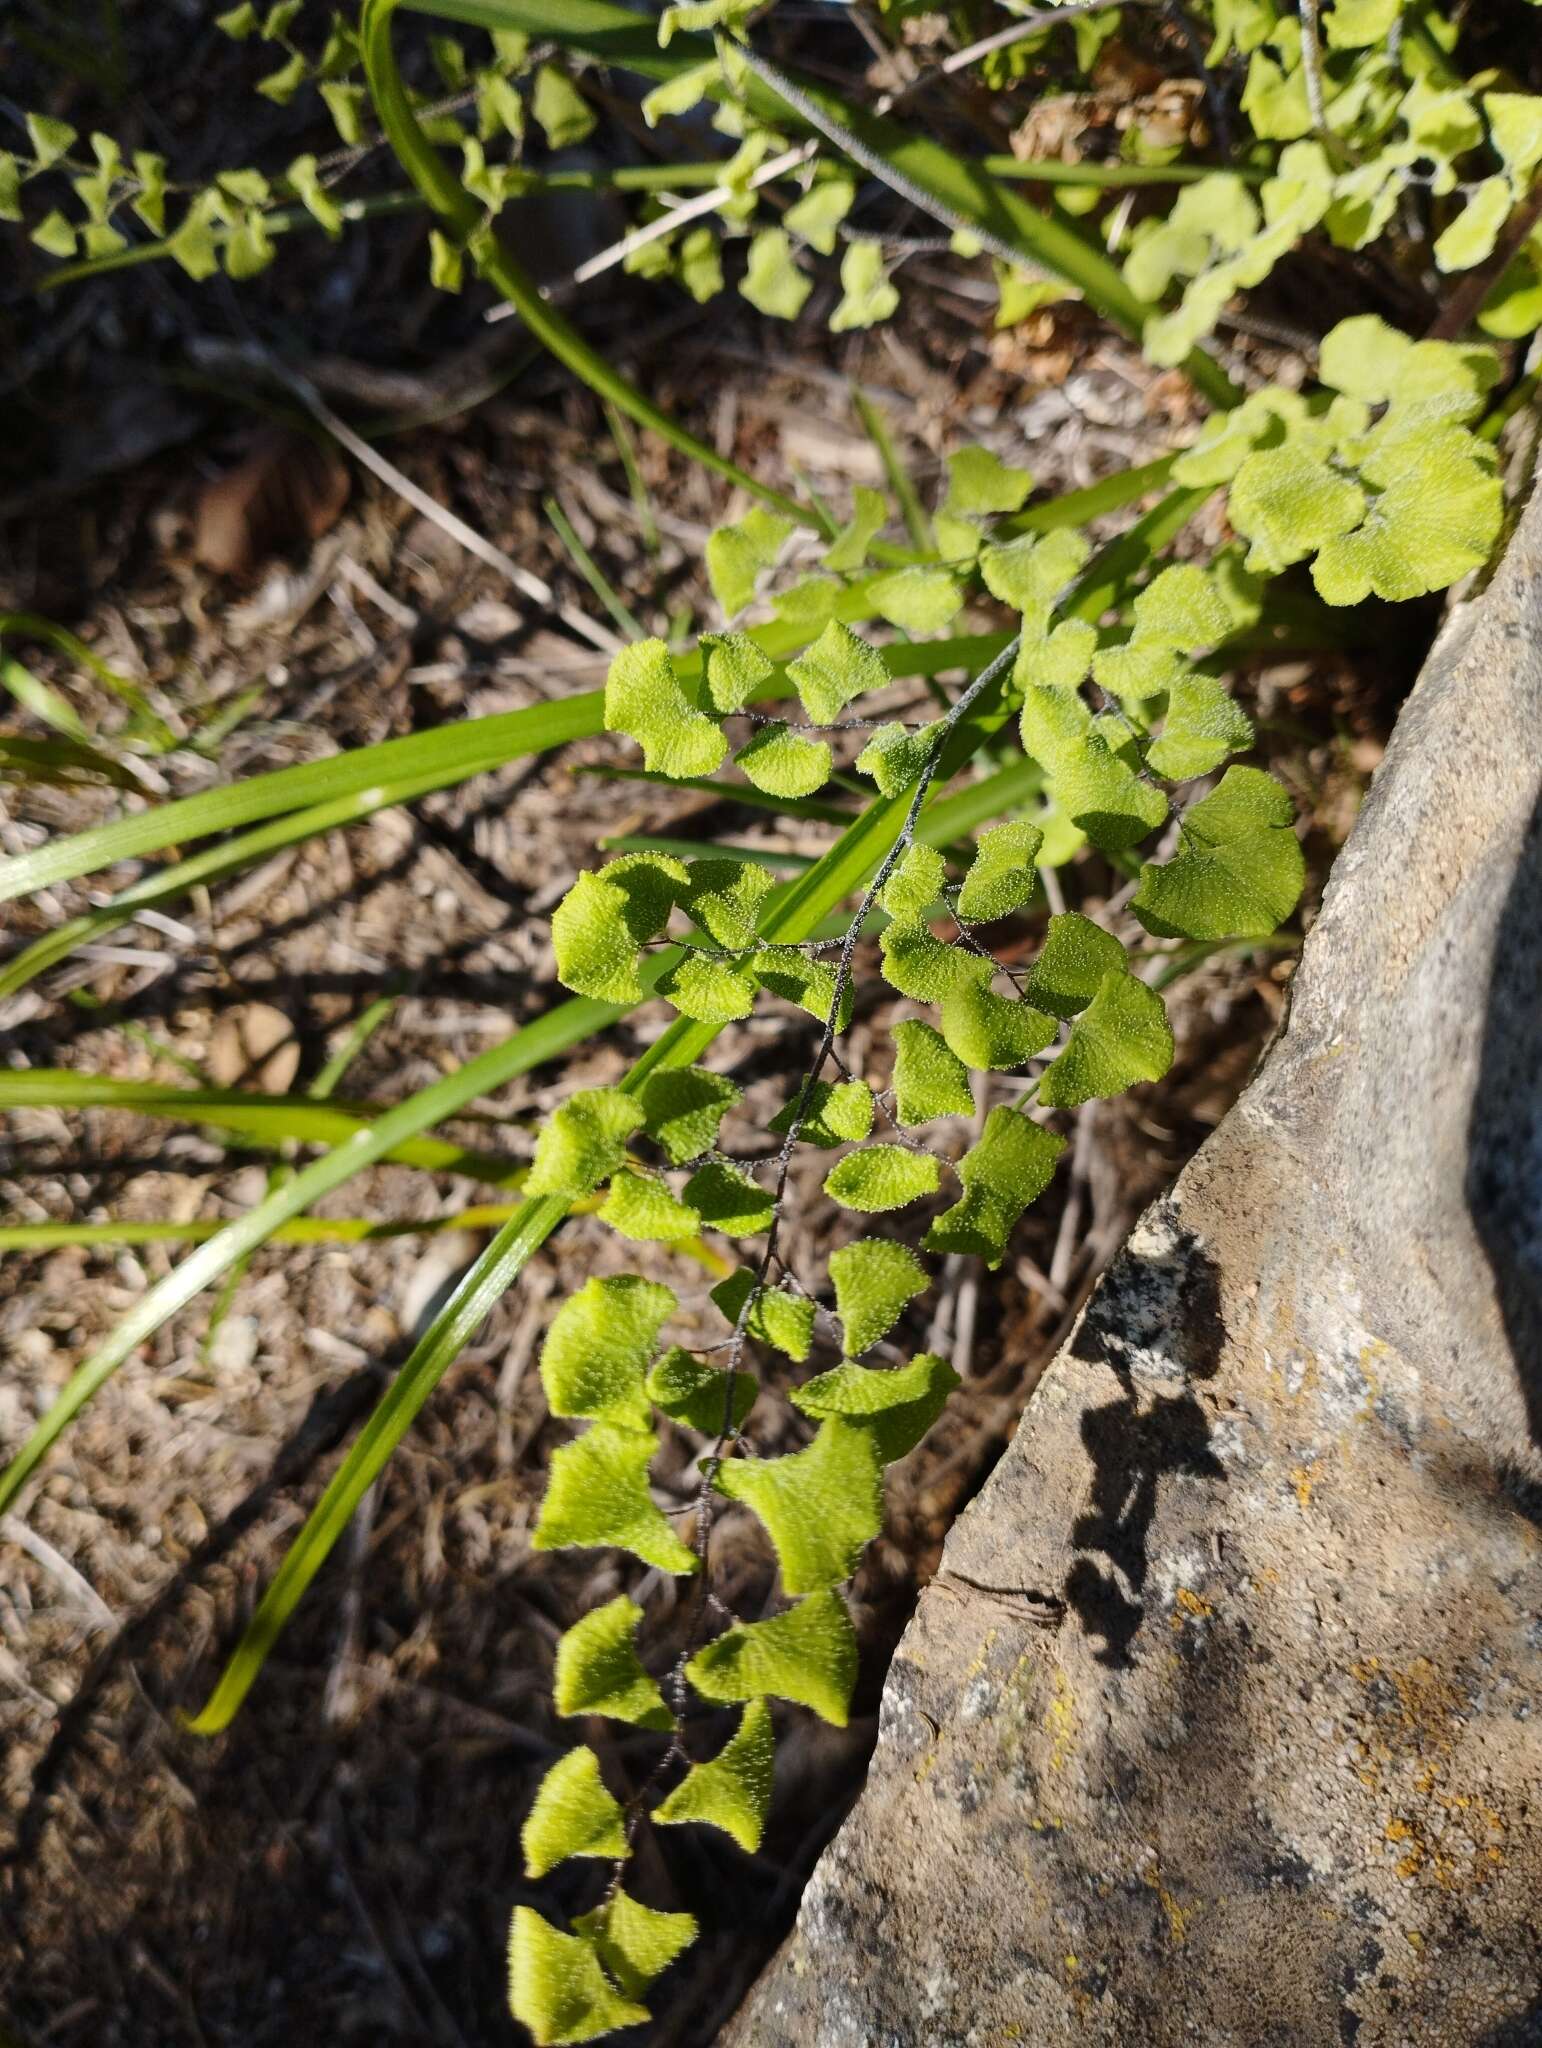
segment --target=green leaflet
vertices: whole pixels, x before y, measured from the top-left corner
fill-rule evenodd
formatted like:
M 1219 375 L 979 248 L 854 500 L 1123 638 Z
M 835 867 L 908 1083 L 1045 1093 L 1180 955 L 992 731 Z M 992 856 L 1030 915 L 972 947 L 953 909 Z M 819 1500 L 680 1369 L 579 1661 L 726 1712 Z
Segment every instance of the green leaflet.
M 657 989 L 683 1016 L 716 1026 L 749 1015 L 754 1005 L 755 986 L 748 970 L 699 952 L 688 952 L 661 976 Z
M 1090 1004 L 1074 1021 L 1067 1044 L 1041 1077 L 1038 1099 L 1048 1107 L 1073 1108 L 1087 1100 L 1116 1095 L 1137 1082 L 1159 1080 L 1173 1064 L 1173 1036 L 1161 995 L 1121 967 L 1106 974 Z
M 686 886 L 679 900 L 687 916 L 721 946 L 729 950 L 749 948 L 755 942 L 758 911 L 775 885 L 772 875 L 757 864 L 724 858 L 693 861 L 689 864 Z
M 1503 489 L 1486 452 L 1464 429 L 1450 428 L 1423 439 L 1384 444 L 1361 469 L 1362 480 L 1381 485 L 1359 529 L 1336 537 L 1324 546 L 1312 568 L 1319 595 L 1333 605 L 1355 604 L 1372 594 L 1390 601 L 1402 601 L 1445 587 L 1486 562 L 1501 528 Z
M 1045 766 L 1057 805 L 1100 847 L 1113 853 L 1136 843 L 1165 820 L 1169 806 L 1163 793 L 1142 782 L 1131 765 L 1093 725 L 1087 708 L 1073 693 L 1033 685 L 1026 690 L 1021 721 L 1025 749 Z
M 772 1197 L 747 1173 L 721 1160 L 708 1160 L 692 1175 L 684 1190 L 685 1201 L 699 1214 L 702 1223 L 727 1235 L 742 1236 L 755 1235 L 769 1228 L 773 1213 Z
M 796 688 L 809 720 L 817 724 L 831 724 L 849 702 L 864 692 L 883 688 L 892 680 L 881 652 L 858 637 L 848 626 L 832 619 L 811 646 L 800 657 L 788 662 L 786 673 Z
M 757 506 L 738 523 L 717 528 L 706 542 L 706 567 L 713 592 L 726 617 L 733 617 L 752 601 L 759 573 L 772 566 L 794 527 L 791 521 Z
M 735 1371 L 731 1397 L 725 1372 L 704 1362 L 680 1347 L 673 1347 L 658 1360 L 647 1377 L 647 1393 L 654 1404 L 672 1419 L 713 1438 L 728 1426 L 735 1429 L 741 1426 L 756 1398 L 759 1387 L 753 1375 Z
M 531 100 L 532 115 L 545 134 L 550 147 L 555 150 L 571 147 L 585 139 L 594 128 L 597 118 L 569 79 L 553 66 L 543 65 L 537 68 Z
M 929 1154 L 915 1152 L 897 1145 L 875 1145 L 847 1155 L 831 1171 L 824 1181 L 824 1191 L 841 1205 L 865 1213 L 881 1213 L 896 1209 L 937 1190 L 941 1180 L 938 1161 Z
M 1048 607 L 1077 578 L 1090 557 L 1090 544 L 1079 530 L 1067 527 L 1042 536 L 1026 535 L 1002 544 L 985 546 L 979 558 L 982 576 L 990 592 L 1002 602 L 1025 614 L 1040 606 Z
M 868 592 L 877 612 L 890 623 L 913 636 L 939 632 L 962 608 L 964 594 L 952 575 L 944 568 L 913 565 L 876 580 Z
M 608 1002 L 635 1004 L 645 999 L 637 971 L 640 946 L 663 931 L 688 877 L 685 863 L 665 855 L 633 854 L 614 859 L 597 872 L 581 874 L 553 912 L 552 933 L 559 980 L 573 992 Z
M 1172 686 L 1160 736 L 1147 751 L 1147 766 L 1164 779 L 1181 782 L 1211 773 L 1231 753 L 1243 751 L 1252 746 L 1255 736 L 1252 720 L 1236 705 L 1220 681 L 1206 675 L 1188 674 L 1177 679 Z
M 966 1190 L 962 1199 L 933 1223 L 923 1242 L 923 1249 L 981 1255 L 992 1268 L 1000 1264 L 1012 1229 L 1023 1211 L 1047 1187 L 1066 1141 L 1015 1110 L 1000 1106 L 989 1113 L 982 1136 L 963 1156 L 956 1170 Z
M 726 739 L 713 719 L 698 710 L 682 688 L 664 642 L 654 637 L 620 649 L 611 664 L 605 685 L 604 722 L 607 730 L 625 733 L 641 744 L 646 769 L 673 777 L 706 776 L 713 774 L 728 752 Z M 758 511 L 748 516 L 779 526 L 787 525 L 772 515 Z
M 821 254 L 827 256 L 834 254 L 837 244 L 837 230 L 851 208 L 857 191 L 854 181 L 845 175 L 819 179 L 783 216 L 784 225 L 792 233 L 800 237 Z
M 940 1002 L 960 983 L 988 984 L 993 970 L 990 962 L 937 939 L 922 917 L 905 917 L 893 920 L 879 937 L 883 976 L 893 988 L 917 1001 Z
M 748 968 L 769 992 L 809 1012 L 823 1023 L 828 1018 L 835 999 L 836 969 L 831 962 L 811 958 L 792 945 L 760 947 L 750 958 Z M 849 1027 L 854 993 L 849 979 L 843 992 L 837 1028 L 842 1031 Z
M 881 1462 L 888 1464 L 906 1456 L 930 1430 L 950 1394 L 961 1382 L 952 1367 L 935 1354 L 922 1354 L 901 1369 L 879 1370 L 847 1362 L 809 1381 L 791 1394 L 794 1404 L 810 1415 L 826 1419 L 825 1425 L 843 1418 L 850 1427 L 861 1426 L 872 1433 Z
M 855 238 L 843 253 L 840 272 L 842 296 L 829 321 L 831 332 L 841 332 L 868 327 L 889 319 L 898 308 L 900 295 L 889 279 L 880 242 Z
M 633 1275 L 592 1278 L 559 1309 L 548 1330 L 539 1365 L 542 1381 L 552 1413 L 562 1417 L 585 1417 L 643 1429 L 650 1420 L 642 1376 L 657 1349 L 661 1328 L 679 1305 L 671 1288 Z
M 805 1361 L 811 1348 L 816 1306 L 811 1299 L 774 1286 L 761 1286 L 757 1291 L 754 1273 L 741 1267 L 711 1290 L 711 1298 L 731 1324 L 737 1324 L 745 1299 L 755 1290 L 755 1299 L 745 1325 L 750 1336 L 777 1349 L 796 1362 Z
M 1209 940 L 1270 936 L 1295 908 L 1305 880 L 1305 863 L 1294 833 L 1294 807 L 1287 792 L 1268 775 L 1252 767 L 1229 767 L 1215 791 L 1188 809 L 1182 820 L 1183 845 L 1167 864 L 1144 863 L 1132 909 L 1148 930 L 1159 936 Z
M 684 1243 L 699 1235 L 703 1220 L 694 1208 L 676 1198 L 662 1180 L 652 1173 L 624 1167 L 614 1175 L 605 1201 L 598 1212 L 601 1221 L 624 1238 L 636 1242 Z
M 888 522 L 888 504 L 878 491 L 858 485 L 853 494 L 853 514 L 824 556 L 825 567 L 834 572 L 849 574 L 861 569 L 866 563 L 872 542 Z
M 1024 505 L 1033 485 L 1033 474 L 1029 470 L 1004 464 L 990 451 L 977 445 L 958 450 L 948 458 L 948 487 L 943 508 L 960 517 L 986 516 L 1017 511 Z
M 1289 445 L 1248 456 L 1230 487 L 1229 513 L 1237 531 L 1252 542 L 1246 563 L 1249 570 L 1272 576 L 1352 530 L 1366 514 L 1366 498 L 1356 481 L 1337 472 L 1326 459 Z
M 571 1856 L 617 1858 L 627 1854 L 622 1808 L 603 1783 L 598 1757 L 585 1746 L 569 1750 L 545 1775 L 520 1833 L 527 1877 L 536 1881 Z
M 511 1926 L 509 1957 L 510 2004 L 514 2017 L 528 2028 L 538 2048 L 564 2048 L 564 2044 L 584 2043 L 609 2032 L 649 2020 L 647 2009 L 622 1996 L 603 1972 L 595 1945 L 581 1936 L 561 1934 L 531 1907 L 516 1907 Z
M 680 1068 L 660 1068 L 647 1075 L 637 1091 L 647 1134 L 660 1144 L 672 1165 L 681 1165 L 699 1157 L 713 1147 L 723 1116 L 742 1101 L 742 1091 L 727 1077 L 696 1066 Z
M 790 239 L 782 229 L 766 228 L 756 233 L 750 243 L 746 273 L 740 285 L 740 292 L 756 309 L 769 317 L 788 320 L 796 319 L 812 288 L 812 281 L 798 268 Z
M 1018 819 L 985 829 L 980 835 L 974 857 L 958 896 L 959 918 L 975 922 L 989 922 L 1009 915 L 1030 902 L 1036 882 L 1035 863 L 1044 836 L 1035 825 Z
M 715 1759 L 693 1765 L 688 1774 L 651 1814 L 654 1822 L 665 1826 L 698 1822 L 722 1828 L 748 1855 L 758 1851 L 771 1801 L 774 1769 L 774 1733 L 770 1711 L 763 1699 L 753 1698 L 745 1706 L 737 1731 Z
M 872 777 L 884 797 L 900 795 L 918 780 L 935 750 L 941 731 L 940 723 L 930 725 L 912 733 L 896 722 L 879 727 L 857 758 L 856 765 L 859 771 Z
M 896 919 L 923 916 L 941 897 L 946 879 L 946 863 L 940 850 L 918 841 L 907 848 L 881 892 L 880 903 L 886 913 Z
M 832 1591 L 812 1594 L 783 1613 L 761 1622 L 738 1625 L 697 1653 L 686 1666 L 686 1677 L 705 1699 L 725 1703 L 778 1696 L 806 1706 L 835 1726 L 845 1727 L 857 1671 L 857 1645 L 849 1614 L 840 1596 Z
M 684 1575 L 699 1570 L 697 1558 L 678 1538 L 648 1491 L 648 1466 L 659 1445 L 656 1433 L 596 1422 L 579 1438 L 553 1452 L 548 1487 L 531 1546 L 539 1551 L 568 1547 L 613 1547 L 626 1549 L 665 1572 Z
M 699 1927 L 691 1914 L 664 1912 L 642 1904 L 620 1889 L 603 1905 L 575 1918 L 573 1925 L 580 1935 L 591 1940 L 604 1970 L 628 1998 L 640 1998 L 651 1984 L 695 1938 Z
M 699 644 L 704 656 L 707 693 L 715 709 L 725 715 L 744 709 L 754 698 L 762 685 L 774 672 L 774 665 L 751 638 L 741 632 L 701 634 Z
M 1090 1002 L 1107 974 L 1123 970 L 1126 956 L 1118 939 L 1079 913 L 1067 912 L 1050 917 L 1045 942 L 1029 975 L 1026 991 L 1029 1001 L 1061 1020 L 1071 1019 Z
M 872 1433 L 836 1418 L 822 1424 L 811 1445 L 801 1452 L 763 1459 L 734 1458 L 719 1466 L 714 1482 L 718 1491 L 752 1509 L 764 1525 L 775 1547 L 784 1588 L 791 1596 L 819 1592 L 851 1577 L 866 1544 L 881 1531 L 882 1521 L 882 1464 Z
M 1056 1020 L 1013 997 L 1003 997 L 974 981 L 962 981 L 945 996 L 941 1008 L 941 1030 L 947 1046 L 966 1067 L 983 1071 L 1010 1071 L 1022 1065 L 1049 1044 L 1056 1034 Z
M 526 1194 L 578 1197 L 587 1194 L 618 1169 L 624 1159 L 626 1139 L 643 1125 L 644 1113 L 638 1101 L 616 1088 L 581 1089 L 559 1106 L 539 1132 L 534 1158 L 526 1183 Z
M 733 758 L 753 786 L 769 794 L 793 800 L 814 794 L 828 782 L 833 769 L 833 756 L 828 744 L 791 731 L 783 720 L 759 728 Z
M 801 1101 L 804 1109 L 799 1124 L 799 1140 L 826 1149 L 848 1142 L 860 1142 L 870 1134 L 874 1113 L 872 1092 L 864 1082 L 854 1080 L 833 1084 L 820 1081 L 814 1083 L 805 1100 L 801 1089 L 770 1121 L 768 1128 L 773 1134 L 784 1137 L 790 1132 Z
M 895 1113 L 897 1122 L 909 1128 L 948 1115 L 973 1115 L 975 1106 L 967 1068 L 934 1028 L 918 1020 L 904 1020 L 895 1025 L 893 1034 L 896 1050 L 894 1073 Z
M 907 1247 L 889 1240 L 870 1237 L 831 1253 L 828 1264 L 836 1295 L 836 1311 L 843 1328 L 843 1353 L 848 1357 L 860 1356 L 889 1333 L 910 1301 L 926 1291 L 931 1282 L 919 1259 Z
M 564 1633 L 557 1646 L 553 1694 L 557 1714 L 568 1717 L 592 1713 L 662 1731 L 671 1725 L 671 1716 L 656 1682 L 644 1671 L 635 1647 L 635 1633 L 643 1618 L 643 1610 L 623 1594 L 586 1614 Z
M 1510 180 L 1496 175 L 1480 182 L 1462 211 L 1436 240 L 1433 251 L 1437 268 L 1443 272 L 1466 270 L 1486 261 L 1492 253 L 1512 206 Z

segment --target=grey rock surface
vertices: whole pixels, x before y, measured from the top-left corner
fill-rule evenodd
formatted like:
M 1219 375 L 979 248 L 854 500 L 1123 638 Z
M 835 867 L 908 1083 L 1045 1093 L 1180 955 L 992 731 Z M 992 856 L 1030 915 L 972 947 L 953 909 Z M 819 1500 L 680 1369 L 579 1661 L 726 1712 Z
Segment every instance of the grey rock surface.
M 1244 1097 L 1165 1198 L 1146 1214 L 1033 1399 L 1015 1442 L 951 1539 L 892 1667 L 868 1789 L 810 1882 L 795 1932 L 724 2039 L 746 2048 L 977 2048 L 1005 2044 L 1516 2048 L 1542 2041 L 1542 1120 L 1542 497 L 1537 495 L 1486 592 L 1453 614 L 1406 708 L 1307 943 L 1285 1029 Z

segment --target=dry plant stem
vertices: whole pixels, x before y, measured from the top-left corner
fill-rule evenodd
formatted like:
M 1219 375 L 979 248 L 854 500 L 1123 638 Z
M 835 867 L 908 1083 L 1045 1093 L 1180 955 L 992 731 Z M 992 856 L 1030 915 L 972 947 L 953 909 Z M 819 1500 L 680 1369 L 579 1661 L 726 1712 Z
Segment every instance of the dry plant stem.
M 1486 262 L 1468 274 L 1427 331 L 1428 340 L 1455 341 L 1475 318 L 1494 283 L 1500 277 L 1542 217 L 1542 179 L 1538 181 L 1507 222 Z
M 425 491 L 343 421 L 326 404 L 313 385 L 263 350 L 257 353 L 261 368 L 288 388 L 324 430 L 366 468 L 473 556 L 498 572 L 531 601 L 550 608 L 567 628 L 608 654 L 618 651 L 619 638 L 574 607 L 558 603 L 550 584 L 519 564 Z
M 1321 137 L 1328 137 L 1322 69 L 1322 57 L 1319 27 L 1319 0 L 1299 0 L 1299 15 L 1302 33 L 1302 66 L 1310 116 L 1314 130 Z
M 980 222 L 971 222 L 917 183 L 830 116 L 794 82 L 745 43 L 736 44 L 736 55 L 755 75 L 825 139 L 924 214 L 969 237 L 986 250 L 1022 273 L 1044 277 L 1050 274 L 1025 254 Z
M 632 253 L 676 231 L 680 226 L 711 212 L 735 195 L 733 188 L 720 184 L 673 207 L 653 221 L 633 231 L 575 268 L 568 282 L 572 286 L 581 285 L 624 262 Z M 817 153 L 818 144 L 810 142 L 785 151 L 759 167 L 746 182 L 745 190 L 757 190 L 805 163 Z M 517 308 L 506 302 L 489 310 L 484 319 L 489 325 L 515 317 Z M 551 297 L 551 289 L 542 286 L 542 296 Z
M 1131 0 L 1072 0 L 1072 4 L 1039 8 L 1021 16 L 1010 25 L 952 54 L 930 73 L 924 74 L 904 90 L 911 93 L 933 76 L 954 74 L 985 56 L 1012 45 L 1046 29 L 1078 17 L 1093 15 L 1120 5 L 1131 4 Z M 1135 4 L 1149 4 L 1149 0 L 1135 0 Z M 887 106 L 880 102 L 880 110 L 887 111 Z

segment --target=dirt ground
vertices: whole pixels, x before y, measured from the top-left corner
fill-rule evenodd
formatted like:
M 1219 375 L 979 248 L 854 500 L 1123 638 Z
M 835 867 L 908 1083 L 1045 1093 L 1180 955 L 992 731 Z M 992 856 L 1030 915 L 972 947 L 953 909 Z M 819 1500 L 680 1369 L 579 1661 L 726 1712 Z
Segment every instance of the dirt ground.
M 447 1376 L 302 1608 L 230 1734 L 204 1744 L 181 1730 L 367 1407 L 483 1237 L 467 1231 L 266 1249 L 224 1300 L 202 1299 L 133 1358 L 68 1434 L 0 1535 L 0 2007 L 25 2041 L 67 2048 L 265 2048 L 278 2043 L 508 2043 L 502 1952 L 510 1908 L 526 1899 L 516 1832 L 537 1778 L 569 1737 L 547 1702 L 553 1644 L 579 1612 L 644 1577 L 628 1560 L 529 1550 L 547 1455 L 569 1432 L 547 1416 L 532 1361 L 553 1308 L 592 1270 L 666 1267 L 579 1218 L 550 1243 Z M 375 1105 L 397 1101 L 558 1001 L 545 918 L 598 840 L 641 829 L 817 852 L 829 838 L 728 804 L 585 773 L 618 755 L 603 739 L 518 765 L 313 844 L 82 952 L 0 1015 L 5 1062 L 176 1082 L 186 1068 L 272 1086 L 283 1066 L 240 1075 L 240 1027 L 263 1002 L 290 1021 L 299 1088 L 383 990 L 397 998 L 340 1092 Z M 253 451 L 253 433 L 203 423 L 68 497 L 11 498 L 3 602 L 48 611 L 145 684 L 169 720 L 256 694 L 213 758 L 185 749 L 157 764 L 169 794 L 598 684 L 607 658 L 463 551 L 378 479 L 349 464 L 342 517 L 305 543 L 301 443 L 257 446 L 281 480 L 277 532 L 238 523 L 248 558 L 224 577 L 195 561 L 211 485 Z M 1076 1305 L 1144 1202 L 1170 1178 L 1231 1102 L 1281 1008 L 1289 959 L 1220 954 L 1173 991 L 1179 1058 L 1165 1082 L 1083 1114 L 1070 1168 L 1026 1219 L 998 1276 L 951 1262 L 898 1334 L 951 1352 L 966 1382 L 930 1439 L 891 1476 L 888 1526 L 854 1588 L 864 1672 L 849 1731 L 789 1716 L 779 1745 L 776 1820 L 758 1857 L 695 1829 L 643 1861 L 649 1897 L 697 1912 L 706 1936 L 657 1996 L 652 2048 L 709 2043 L 788 1924 L 808 1869 L 861 1786 L 885 1662 L 951 1519 L 987 1474 Z M 1190 426 L 1186 392 L 1066 309 L 994 338 L 984 305 L 938 290 L 926 321 L 842 341 L 729 316 L 634 338 L 634 369 L 723 449 L 770 478 L 801 474 L 834 504 L 879 473 L 846 395 L 853 375 L 882 402 L 922 483 L 947 449 L 975 437 L 1062 489 L 1158 454 Z M 708 618 L 699 544 L 731 507 L 722 488 L 645 442 L 656 552 L 595 408 L 541 368 L 449 422 L 382 443 L 414 480 L 600 625 L 606 622 L 540 513 L 549 492 L 649 627 L 686 605 Z M 195 1129 L 99 1111 L 14 1113 L 2 1136 L 0 1207 L 10 1220 L 233 1217 L 261 1196 L 274 1160 Z M 1267 722 L 1266 750 L 1305 806 L 1316 888 L 1377 752 L 1401 667 L 1293 654 L 1250 661 L 1238 692 Z M 179 1254 L 166 1246 L 8 1255 L 0 1265 L 0 1451 L 12 1451 L 72 1367 Z M 662 1024 L 653 1005 L 564 1068 L 538 1068 L 443 1134 L 523 1159 L 532 1122 L 572 1085 L 610 1080 Z M 768 1115 L 814 1042 L 813 1021 L 787 1009 L 725 1032 L 712 1057 Z M 423 1222 L 488 1197 L 471 1182 L 384 1166 L 339 1189 L 322 1214 Z M 0 794 L 3 849 L 14 852 L 108 812 L 110 792 L 25 788 Z M 754 1522 L 727 1512 L 713 1540 L 737 1608 L 752 1615 L 774 1583 Z M 800 1181 L 788 1256 L 813 1271 L 850 1223 L 818 1195 L 818 1160 Z M 86 904 L 100 877 L 14 908 L 8 937 L 21 943 Z M 869 975 L 849 1055 L 879 1065 L 892 1000 Z M 648 1767 L 650 1739 L 592 1726 L 619 1780 Z M 1062 875 L 1067 901 L 1095 908 L 1114 884 L 1093 862 Z M 769 1446 L 792 1434 L 789 1411 L 768 1392 L 753 1423 Z M 359 366 L 333 361 L 322 380 L 339 406 L 359 397 Z M 690 1482 L 694 1443 L 676 1431 L 663 1489 Z M 667 1641 L 669 1584 L 647 1576 L 649 1621 Z M 69 691 L 69 666 L 40 655 L 36 667 Z

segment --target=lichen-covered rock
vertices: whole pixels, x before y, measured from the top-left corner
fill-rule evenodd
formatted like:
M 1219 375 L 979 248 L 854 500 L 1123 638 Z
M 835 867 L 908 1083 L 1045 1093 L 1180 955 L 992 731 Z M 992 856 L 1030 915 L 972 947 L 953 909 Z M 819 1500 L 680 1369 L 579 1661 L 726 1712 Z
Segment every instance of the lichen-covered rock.
M 893 1663 L 868 1790 L 811 1880 L 796 1931 L 725 2038 L 745 2048 L 995 2048 L 995 2044 L 1236 2048 L 1518 2048 L 1542 2041 L 1542 993 L 1542 500 L 1536 500 L 1488 591 L 1454 616 L 1410 700 L 1305 951 L 1287 1028 L 1242 1101 L 1130 1240 L 1036 1395 L 1014 1445 L 961 1523 Z

